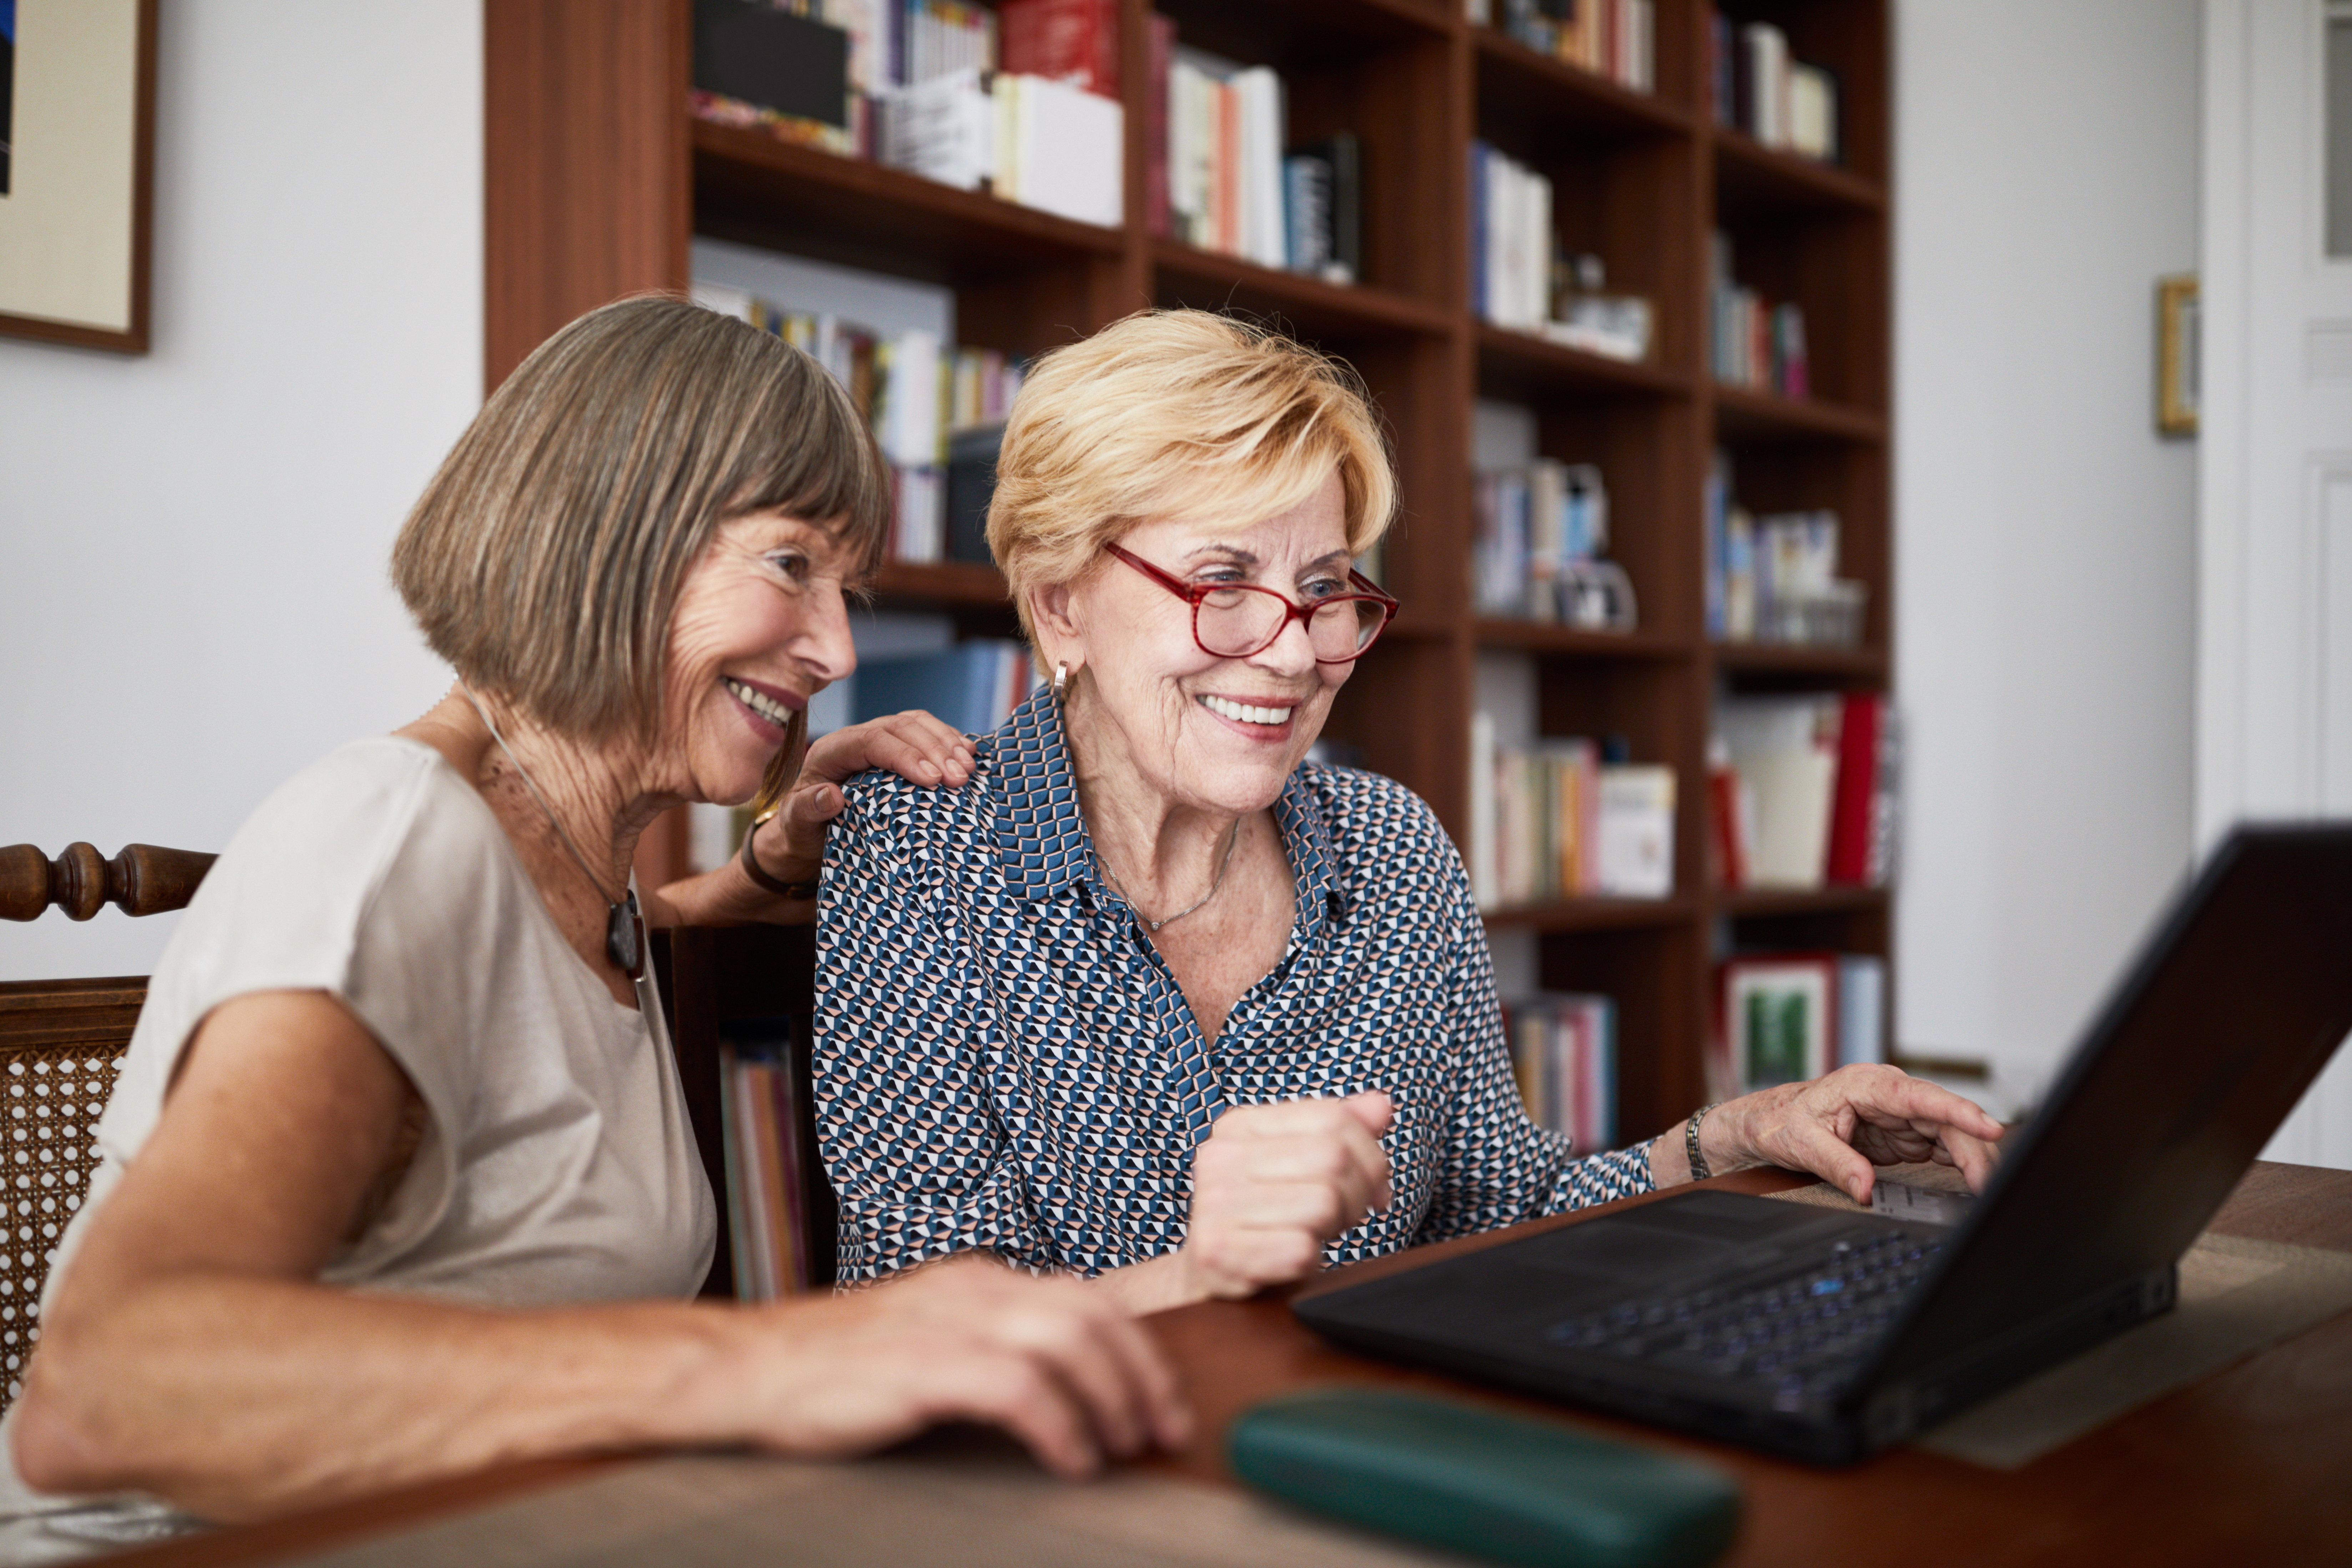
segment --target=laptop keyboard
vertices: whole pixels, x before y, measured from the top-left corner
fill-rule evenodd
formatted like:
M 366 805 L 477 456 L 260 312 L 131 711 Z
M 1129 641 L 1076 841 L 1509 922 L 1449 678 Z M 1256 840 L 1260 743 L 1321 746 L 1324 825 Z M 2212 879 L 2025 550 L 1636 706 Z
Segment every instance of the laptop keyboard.
M 1792 1267 L 1783 1262 L 1767 1278 L 1744 1285 L 1627 1301 L 1557 1323 L 1549 1333 L 1555 1343 L 1772 1388 L 1779 1406 L 1825 1394 L 1841 1384 L 1849 1366 L 1884 1330 L 1942 1248 L 1942 1242 L 1892 1231 L 1866 1241 L 1838 1241 L 1815 1258 Z

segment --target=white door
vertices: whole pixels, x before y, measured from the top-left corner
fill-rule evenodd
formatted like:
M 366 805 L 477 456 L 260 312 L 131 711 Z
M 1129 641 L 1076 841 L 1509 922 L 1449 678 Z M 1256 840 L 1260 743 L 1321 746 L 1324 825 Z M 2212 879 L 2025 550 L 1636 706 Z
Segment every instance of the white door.
M 2205 40 L 2197 820 L 2202 847 L 2241 817 L 2352 816 L 2352 4 L 2345 0 L 2207 0 Z M 2337 1058 L 2265 1152 L 2271 1158 L 2352 1168 L 2352 1048 Z

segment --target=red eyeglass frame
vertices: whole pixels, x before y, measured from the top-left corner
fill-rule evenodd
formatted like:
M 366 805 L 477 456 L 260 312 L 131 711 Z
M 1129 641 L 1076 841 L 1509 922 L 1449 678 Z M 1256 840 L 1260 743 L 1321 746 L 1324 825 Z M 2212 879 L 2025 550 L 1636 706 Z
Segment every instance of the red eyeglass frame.
M 1329 606 L 1366 600 L 1378 604 L 1383 611 L 1381 622 L 1352 654 L 1343 658 L 1316 658 L 1318 664 L 1353 663 L 1373 646 L 1401 609 L 1401 602 L 1351 567 L 1348 577 L 1357 592 L 1301 605 L 1276 590 L 1246 584 L 1188 584 L 1114 542 L 1104 546 L 1106 552 L 1160 585 L 1170 593 L 1187 601 L 1192 608 L 1192 630 L 1197 647 L 1214 658 L 1252 658 L 1278 640 L 1294 619 L 1312 635 L 1307 624 L 1315 614 Z M 1202 602 L 1213 594 L 1234 589 L 1267 595 L 1284 604 L 1286 616 L 1264 643 L 1244 654 L 1221 653 L 1208 647 L 1198 631 L 1198 615 Z

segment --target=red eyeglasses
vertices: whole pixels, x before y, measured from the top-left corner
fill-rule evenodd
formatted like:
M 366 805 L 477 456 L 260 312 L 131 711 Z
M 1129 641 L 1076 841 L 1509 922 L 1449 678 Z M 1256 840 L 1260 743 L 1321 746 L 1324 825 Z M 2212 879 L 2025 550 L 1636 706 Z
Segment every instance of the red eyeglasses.
M 1299 605 L 1275 589 L 1225 583 L 1188 584 L 1116 544 L 1108 544 L 1107 552 L 1192 605 L 1193 639 L 1203 651 L 1219 658 L 1248 658 L 1273 645 L 1294 619 L 1303 622 L 1318 663 L 1350 663 L 1369 648 L 1400 608 L 1400 602 L 1352 569 L 1348 575 L 1356 591 Z

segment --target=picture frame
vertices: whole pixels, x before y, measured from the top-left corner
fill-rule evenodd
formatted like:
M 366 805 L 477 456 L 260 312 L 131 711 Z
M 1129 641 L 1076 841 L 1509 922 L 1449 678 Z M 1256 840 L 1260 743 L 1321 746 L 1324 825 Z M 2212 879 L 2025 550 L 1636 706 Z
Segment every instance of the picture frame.
M 1838 976 L 1835 955 L 1827 953 L 1786 953 L 1736 957 L 1725 961 L 1720 973 L 1717 1058 L 1712 1065 L 1710 1096 L 1722 1100 L 1779 1084 L 1807 1081 L 1828 1073 L 1836 1064 Z
M 2157 296 L 2158 339 L 2156 421 L 2158 434 L 2165 438 L 2190 438 L 2198 435 L 2200 392 L 2200 283 L 2196 274 L 2179 274 L 2158 279 Z
M 148 351 L 157 0 L 0 0 L 0 334 L 134 354 Z

